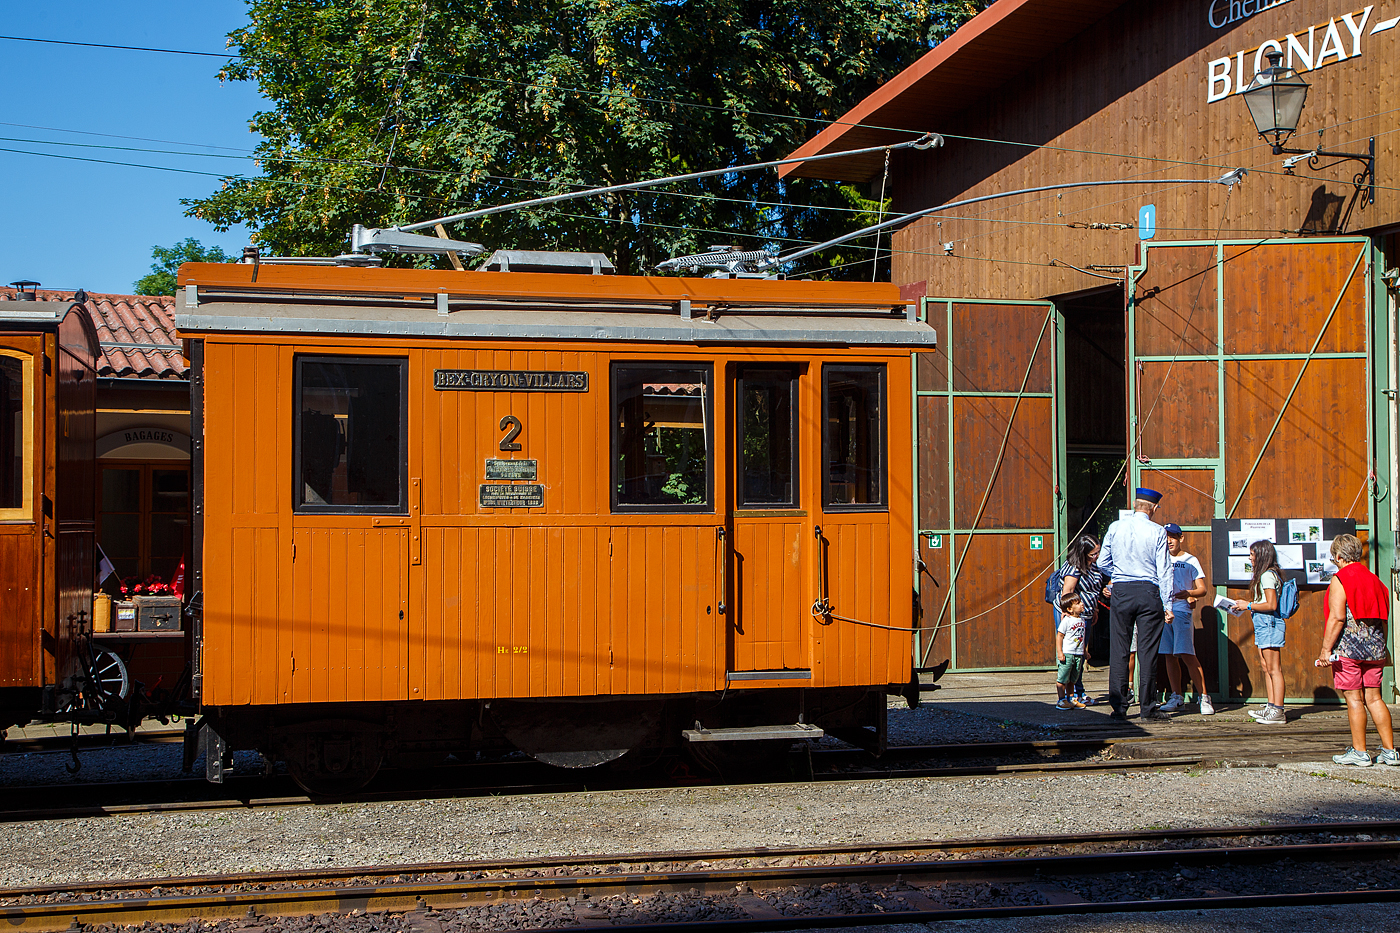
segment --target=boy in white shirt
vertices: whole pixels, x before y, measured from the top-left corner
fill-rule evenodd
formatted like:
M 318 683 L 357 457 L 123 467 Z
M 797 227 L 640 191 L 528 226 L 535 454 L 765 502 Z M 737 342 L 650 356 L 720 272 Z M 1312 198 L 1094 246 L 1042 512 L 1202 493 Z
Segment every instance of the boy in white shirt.
M 1207 592 L 1205 573 L 1199 560 L 1184 549 L 1182 528 L 1174 523 L 1168 523 L 1165 528 L 1173 570 L 1173 621 L 1165 625 L 1158 653 L 1165 657 L 1165 664 L 1173 694 L 1159 709 L 1163 712 L 1176 712 L 1184 707 L 1182 667 L 1187 670 L 1196 693 L 1201 715 L 1214 714 L 1213 702 L 1205 689 L 1203 669 L 1195 653 L 1193 616 L 1194 603 Z
M 1086 626 L 1083 617 L 1085 607 L 1077 593 L 1071 592 L 1060 597 L 1059 606 L 1061 617 L 1056 633 L 1057 679 L 1057 709 L 1066 710 L 1077 708 L 1085 708 L 1086 704 L 1073 695 L 1074 686 L 1083 676 Z

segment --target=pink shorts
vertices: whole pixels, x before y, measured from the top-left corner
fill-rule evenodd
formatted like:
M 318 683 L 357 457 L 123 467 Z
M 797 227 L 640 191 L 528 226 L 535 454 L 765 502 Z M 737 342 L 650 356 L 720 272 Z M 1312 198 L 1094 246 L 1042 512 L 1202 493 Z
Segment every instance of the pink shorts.
M 1340 658 L 1332 664 L 1335 688 L 1342 691 L 1361 690 L 1365 688 L 1380 688 L 1385 661 L 1360 661 L 1348 658 Z

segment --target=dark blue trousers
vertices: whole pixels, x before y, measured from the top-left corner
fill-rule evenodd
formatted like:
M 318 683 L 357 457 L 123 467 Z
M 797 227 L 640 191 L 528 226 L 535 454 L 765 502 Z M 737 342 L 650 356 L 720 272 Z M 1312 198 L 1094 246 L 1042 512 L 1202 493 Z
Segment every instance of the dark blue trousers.
M 1134 623 L 1137 627 L 1138 656 L 1137 667 L 1142 687 L 1140 697 L 1142 714 L 1149 713 L 1157 704 L 1156 671 L 1159 645 L 1165 622 L 1165 614 L 1158 585 L 1145 582 L 1117 582 L 1113 584 L 1110 606 L 1110 668 L 1109 693 L 1111 706 L 1115 712 L 1124 711 L 1130 685 L 1128 681 L 1128 663 Z

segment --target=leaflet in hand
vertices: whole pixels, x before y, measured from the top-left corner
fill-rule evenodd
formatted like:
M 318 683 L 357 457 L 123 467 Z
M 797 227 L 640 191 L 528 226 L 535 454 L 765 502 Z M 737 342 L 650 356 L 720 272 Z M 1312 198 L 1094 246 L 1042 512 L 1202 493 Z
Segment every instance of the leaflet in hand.
M 1223 596 L 1217 596 L 1213 604 L 1215 608 L 1226 611 L 1235 616 L 1241 615 L 1243 611 L 1235 609 L 1234 601 Z

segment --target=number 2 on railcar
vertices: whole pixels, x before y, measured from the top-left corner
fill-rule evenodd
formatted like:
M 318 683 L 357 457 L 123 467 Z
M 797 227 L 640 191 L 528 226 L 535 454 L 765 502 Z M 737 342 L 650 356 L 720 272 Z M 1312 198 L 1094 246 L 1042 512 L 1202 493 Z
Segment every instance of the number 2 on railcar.
M 184 266 L 176 316 L 194 368 L 197 590 L 195 677 L 211 779 L 220 779 L 224 749 L 256 748 L 314 791 L 362 786 L 384 762 L 414 766 L 475 749 L 513 746 L 549 763 L 576 768 L 683 748 L 702 761 L 828 732 L 869 743 L 883 740 L 887 693 L 910 681 L 915 559 L 911 379 L 914 352 L 933 348 L 934 334 L 888 284 L 291 266 L 268 263 Z

